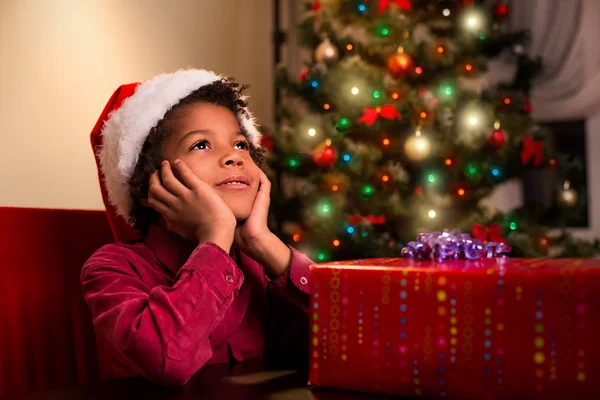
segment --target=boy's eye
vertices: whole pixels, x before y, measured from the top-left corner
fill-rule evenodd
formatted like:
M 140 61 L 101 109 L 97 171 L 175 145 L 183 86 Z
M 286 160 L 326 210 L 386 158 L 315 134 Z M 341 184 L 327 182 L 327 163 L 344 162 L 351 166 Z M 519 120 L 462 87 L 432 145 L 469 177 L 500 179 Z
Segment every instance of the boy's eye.
M 193 151 L 194 149 L 203 150 L 208 148 L 209 144 L 210 143 L 206 140 L 203 140 L 193 145 L 192 147 Z
M 250 148 L 249 143 L 246 141 L 240 141 L 235 144 L 236 148 L 247 150 L 251 149 Z

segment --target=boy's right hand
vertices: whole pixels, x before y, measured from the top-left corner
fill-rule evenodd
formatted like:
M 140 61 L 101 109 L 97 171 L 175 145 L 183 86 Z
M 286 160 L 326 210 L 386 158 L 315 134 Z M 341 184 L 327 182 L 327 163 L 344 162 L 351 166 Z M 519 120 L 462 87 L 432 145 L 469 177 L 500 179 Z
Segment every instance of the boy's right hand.
M 175 160 L 174 167 L 182 181 L 175 176 L 168 161 L 163 161 L 160 168 L 150 178 L 148 205 L 158 211 L 165 219 L 168 229 L 189 240 L 196 240 L 200 242 L 210 241 L 220 246 L 225 252 L 229 253 L 234 237 L 234 233 L 237 223 L 234 215 L 230 208 L 216 192 L 207 184 L 196 176 L 192 170 L 181 160 Z

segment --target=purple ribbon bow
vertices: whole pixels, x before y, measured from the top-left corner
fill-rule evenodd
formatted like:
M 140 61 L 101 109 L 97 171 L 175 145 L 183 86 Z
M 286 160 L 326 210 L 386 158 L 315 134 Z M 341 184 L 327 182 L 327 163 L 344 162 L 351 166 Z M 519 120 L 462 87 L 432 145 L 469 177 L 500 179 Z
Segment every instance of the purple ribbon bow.
M 511 250 L 510 246 L 503 243 L 493 242 L 484 243 L 477 239 L 473 239 L 469 234 L 456 232 L 457 231 L 444 230 L 444 232 L 421 233 L 417 236 L 417 240 L 409 242 L 403 249 L 401 253 L 403 257 L 417 259 L 431 259 L 441 261 L 466 259 L 469 260 L 478 260 L 484 258 L 488 258 L 501 257 L 509 254 Z

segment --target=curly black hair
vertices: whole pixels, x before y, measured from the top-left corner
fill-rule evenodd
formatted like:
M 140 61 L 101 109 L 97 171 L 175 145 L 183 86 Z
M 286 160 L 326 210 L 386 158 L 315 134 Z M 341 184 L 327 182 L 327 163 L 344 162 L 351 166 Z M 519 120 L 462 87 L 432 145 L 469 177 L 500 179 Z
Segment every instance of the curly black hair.
M 209 103 L 225 107 L 232 111 L 235 115 L 246 114 L 245 108 L 247 104 L 243 97 L 243 92 L 249 85 L 241 85 L 232 78 L 223 78 L 208 85 L 202 86 L 180 101 L 170 109 L 150 132 L 143 146 L 132 176 L 129 182 L 129 192 L 133 202 L 129 223 L 143 236 L 146 235 L 150 226 L 158 216 L 158 212 L 153 209 L 142 204 L 142 200 L 147 198 L 148 194 L 150 176 L 158 169 L 163 160 L 162 153 L 164 143 L 171 133 L 172 122 L 181 116 L 186 107 L 192 104 L 201 103 Z M 265 150 L 250 143 L 250 156 L 261 169 L 265 158 Z M 240 123 L 241 133 L 247 137 L 247 132 Z

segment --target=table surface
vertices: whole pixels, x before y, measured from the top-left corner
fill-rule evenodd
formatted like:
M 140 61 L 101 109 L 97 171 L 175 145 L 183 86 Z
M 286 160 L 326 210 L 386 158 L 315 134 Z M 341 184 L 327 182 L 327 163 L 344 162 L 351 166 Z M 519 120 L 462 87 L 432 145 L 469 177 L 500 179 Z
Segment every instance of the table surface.
M 220 400 L 241 399 L 298 400 L 365 400 L 386 399 L 390 397 L 371 394 L 349 392 L 307 387 L 307 373 L 293 370 L 267 370 L 262 359 L 256 359 L 233 365 L 224 364 L 207 366 L 197 373 L 185 387 L 166 387 L 153 384 L 142 378 L 130 378 L 33 393 L 14 399 L 31 400 L 48 400 L 105 399 L 116 400 L 138 398 L 143 400 L 164 399 L 201 399 L 205 400 L 216 399 Z

